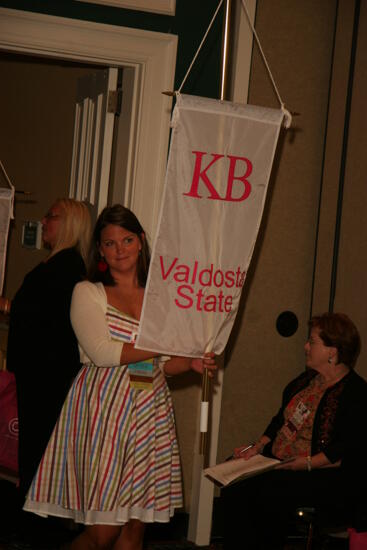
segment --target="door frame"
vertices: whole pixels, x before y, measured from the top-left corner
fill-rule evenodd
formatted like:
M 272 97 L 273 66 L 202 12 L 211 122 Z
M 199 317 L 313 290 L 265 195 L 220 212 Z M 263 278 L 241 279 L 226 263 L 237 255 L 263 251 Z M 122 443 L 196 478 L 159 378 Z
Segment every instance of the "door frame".
M 177 47 L 177 36 L 169 34 L 91 22 L 0 7 L 0 51 L 25 54 L 31 54 L 36 56 L 116 67 L 130 67 L 134 72 L 134 88 L 135 120 L 131 127 L 131 137 L 135 147 L 129 149 L 129 164 L 131 168 L 128 181 L 123 183 L 129 188 L 129 202 L 126 206 L 130 207 L 142 221 L 148 235 L 152 240 L 156 226 L 165 177 L 172 99 L 161 92 L 173 89 Z

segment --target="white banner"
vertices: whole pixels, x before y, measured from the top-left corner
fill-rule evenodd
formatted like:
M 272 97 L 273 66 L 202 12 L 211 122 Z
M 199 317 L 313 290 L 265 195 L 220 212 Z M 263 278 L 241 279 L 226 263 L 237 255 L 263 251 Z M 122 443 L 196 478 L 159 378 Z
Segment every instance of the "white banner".
M 192 96 L 178 95 L 172 119 L 172 135 L 161 214 L 154 245 L 136 346 L 161 353 L 197 357 L 210 350 L 220 354 L 226 345 L 237 312 L 242 289 L 253 251 L 262 215 L 271 168 L 284 113 L 280 110 L 263 108 Z
M 7 247 L 10 219 L 14 219 L 14 214 L 13 210 L 14 204 L 14 188 L 9 179 L 1 160 L 0 162 L 0 182 L 1 186 L 5 185 L 6 188 L 0 188 L 0 295 L 2 294 L 5 274 Z

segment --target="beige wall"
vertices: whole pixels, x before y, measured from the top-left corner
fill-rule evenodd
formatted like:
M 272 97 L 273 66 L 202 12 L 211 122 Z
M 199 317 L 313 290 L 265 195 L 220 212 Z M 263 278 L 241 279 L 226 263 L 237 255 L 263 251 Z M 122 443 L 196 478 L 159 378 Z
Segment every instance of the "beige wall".
M 367 376 L 367 342 L 366 287 L 367 230 L 366 217 L 367 195 L 367 109 L 366 105 L 367 89 L 367 2 L 361 2 L 361 14 L 356 57 L 356 65 L 351 110 L 346 165 L 346 171 L 341 230 L 341 237 L 336 289 L 335 308 L 346 311 L 355 319 L 363 335 L 365 344 L 360 362 L 360 367 Z
M 367 233 L 366 219 L 367 197 L 366 175 L 367 171 L 367 110 L 366 106 L 367 84 L 367 2 L 361 2 L 355 63 L 351 97 L 349 123 L 345 125 L 345 176 L 342 181 L 343 187 L 339 253 L 337 257 L 334 310 L 346 312 L 354 319 L 361 333 L 362 341 L 362 351 L 357 367 L 358 372 L 367 377 L 367 318 L 366 313 L 367 291 L 366 279 Z M 326 248 L 326 258 L 331 257 L 331 247 L 334 243 L 334 236 L 331 223 L 327 224 L 327 210 L 335 217 L 337 195 L 341 179 L 335 176 L 330 165 L 326 165 L 324 174 L 323 185 L 325 189 L 325 195 L 323 203 L 324 224 L 320 236 L 319 269 L 321 264 L 321 256 Z M 347 34 L 343 27 L 339 29 L 337 54 L 341 65 L 345 56 L 346 38 L 352 34 L 352 19 L 348 26 L 350 30 Z M 347 88 L 341 94 L 338 84 L 339 80 L 335 79 L 332 96 L 338 98 L 344 110 L 347 100 Z M 329 120 L 328 143 L 334 143 L 337 120 L 335 116 Z M 340 139 L 340 154 L 331 156 L 342 166 L 342 140 Z M 329 247 L 322 247 L 321 243 L 327 242 L 327 235 L 330 235 Z M 350 74 L 347 69 L 343 75 L 346 80 Z M 339 130 L 344 130 L 344 118 Z M 346 19 L 344 9 L 342 21 Z M 330 268 L 326 273 L 330 275 Z
M 325 155 L 320 198 L 320 211 L 315 268 L 315 277 L 312 309 L 315 313 L 329 309 L 330 289 L 333 271 L 334 238 L 336 225 L 338 205 L 338 190 L 342 165 L 343 143 L 350 62 L 354 17 L 353 2 L 344 0 L 339 3 L 338 15 L 336 29 L 334 59 L 332 75 L 330 86 L 330 98 L 328 114 L 328 124 L 325 145 Z
M 322 177 L 323 153 L 328 107 L 328 99 L 337 1 L 312 0 L 295 2 L 288 0 L 259 0 L 257 4 L 256 28 L 282 98 L 289 110 L 301 113 L 293 119 L 292 130 L 284 131 L 279 144 L 261 230 L 250 270 L 250 274 L 242 301 L 242 307 L 230 344 L 227 348 L 220 435 L 219 460 L 228 455 L 234 446 L 257 438 L 279 406 L 282 389 L 287 382 L 304 368 L 303 344 L 307 336 L 307 321 L 310 314 L 320 186 Z M 277 108 L 277 100 L 255 45 L 250 86 L 249 103 Z M 292 336 L 285 339 L 276 332 L 276 319 L 280 313 L 288 310 L 295 312 L 299 321 L 299 330 Z
M 355 65 L 349 119 L 347 106 L 355 4 L 354 0 L 293 2 L 284 0 L 258 0 L 256 27 L 282 98 L 289 109 L 301 113 L 293 121 L 292 129 L 284 133 L 275 165 L 265 214 L 239 316 L 231 342 L 227 350 L 220 436 L 219 459 L 227 455 L 234 446 L 258 437 L 280 404 L 281 391 L 285 383 L 304 367 L 303 344 L 307 334 L 307 320 L 311 314 L 326 311 L 330 306 L 336 311 L 345 311 L 356 323 L 362 336 L 362 352 L 356 370 L 366 378 L 367 341 L 366 288 L 367 227 L 365 222 L 367 203 L 366 177 L 367 167 L 367 111 L 365 101 L 367 90 L 367 3 L 361 2 Z M 251 77 L 249 102 L 269 106 L 276 106 L 276 101 L 255 47 Z M 299 321 L 299 328 L 293 337 L 284 338 L 277 334 L 275 324 L 278 314 L 286 310 L 294 311 Z M 334 242 L 338 218 L 338 196 L 341 182 L 343 187 L 340 227 L 340 244 L 335 256 Z M 330 304 L 333 283 L 335 287 L 335 300 Z M 333 270 L 337 279 L 333 282 Z

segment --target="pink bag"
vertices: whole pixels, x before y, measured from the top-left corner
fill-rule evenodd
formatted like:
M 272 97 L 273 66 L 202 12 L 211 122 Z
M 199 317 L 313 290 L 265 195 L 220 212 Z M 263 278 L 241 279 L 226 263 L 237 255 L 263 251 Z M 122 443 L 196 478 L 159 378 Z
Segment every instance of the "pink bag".
M 14 374 L 5 370 L 0 370 L 0 476 L 11 481 L 17 482 L 18 468 L 18 418 L 17 405 L 16 386 Z
M 349 550 L 367 550 L 367 532 L 358 532 L 354 530 L 356 529 L 351 528 L 349 530 L 348 528 L 349 538 Z

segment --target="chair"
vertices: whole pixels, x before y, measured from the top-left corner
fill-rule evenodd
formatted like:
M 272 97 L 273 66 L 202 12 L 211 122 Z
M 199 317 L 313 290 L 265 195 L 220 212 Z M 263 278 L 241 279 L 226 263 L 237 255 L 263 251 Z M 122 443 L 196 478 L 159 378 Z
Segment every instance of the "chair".
M 312 507 L 298 507 L 295 511 L 295 522 L 302 534 L 302 538 L 304 541 L 304 550 L 332 550 L 343 549 L 347 550 L 349 548 L 348 539 L 348 531 L 347 527 L 343 521 L 331 521 L 331 517 L 326 520 L 320 521 L 316 508 Z M 358 547 L 352 550 L 359 550 Z

